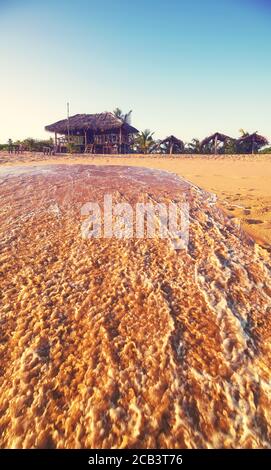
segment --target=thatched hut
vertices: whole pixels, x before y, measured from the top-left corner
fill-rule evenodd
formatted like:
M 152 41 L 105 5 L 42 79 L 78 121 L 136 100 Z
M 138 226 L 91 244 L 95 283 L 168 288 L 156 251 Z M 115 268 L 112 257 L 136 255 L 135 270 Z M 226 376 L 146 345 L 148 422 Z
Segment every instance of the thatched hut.
M 224 134 L 222 134 L 218 132 L 217 132 L 206 138 L 200 143 L 201 151 L 203 151 L 205 146 L 211 146 L 212 151 L 216 154 L 218 153 L 219 145 L 224 144 L 228 141 L 233 141 L 234 139 Z
M 158 143 L 155 149 L 156 150 L 158 150 L 163 153 L 168 154 L 179 154 L 184 152 L 184 142 L 173 135 L 170 135 L 163 140 Z
M 132 143 L 134 134 L 138 133 L 138 130 L 120 118 L 116 117 L 113 113 L 108 112 L 97 114 L 77 114 L 66 119 L 61 120 L 49 125 L 45 126 L 45 130 L 51 132 L 55 132 L 55 145 L 57 151 L 67 151 L 71 145 L 74 151 L 90 153 L 130 153 Z
M 252 154 L 256 152 L 262 147 L 269 144 L 268 140 L 265 137 L 260 135 L 256 132 L 253 133 L 248 135 L 246 135 L 237 140 L 237 147 L 239 152 L 242 153 L 250 153 Z

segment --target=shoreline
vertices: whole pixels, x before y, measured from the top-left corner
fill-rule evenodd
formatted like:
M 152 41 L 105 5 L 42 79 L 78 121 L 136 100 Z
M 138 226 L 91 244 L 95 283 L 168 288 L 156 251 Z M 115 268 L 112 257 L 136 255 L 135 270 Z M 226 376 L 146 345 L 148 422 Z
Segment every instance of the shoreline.
M 271 154 L 243 155 L 148 155 L 139 155 L 135 154 L 125 155 L 106 155 L 72 154 L 49 156 L 38 153 L 27 153 L 16 155 L 10 155 L 6 152 L 0 152 L 0 168 L 42 165 L 67 164 L 117 165 L 140 166 L 148 168 L 165 170 L 178 175 L 200 188 L 216 194 L 218 199 L 218 206 L 231 218 L 239 219 L 243 230 L 258 244 L 270 252 L 271 248 Z

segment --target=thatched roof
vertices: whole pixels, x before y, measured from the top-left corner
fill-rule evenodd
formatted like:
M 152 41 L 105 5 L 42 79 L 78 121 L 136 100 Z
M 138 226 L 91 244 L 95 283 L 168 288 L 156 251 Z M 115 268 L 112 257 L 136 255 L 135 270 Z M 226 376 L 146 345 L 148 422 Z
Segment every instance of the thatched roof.
M 248 143 L 248 144 L 252 143 L 256 144 L 260 146 L 264 146 L 269 144 L 269 142 L 265 137 L 260 135 L 256 132 L 253 133 L 248 135 L 247 135 L 238 139 L 238 143 Z
M 208 144 L 212 142 L 215 142 L 216 138 L 219 142 L 225 142 L 228 140 L 234 140 L 234 139 L 224 134 L 222 134 L 218 132 L 217 132 L 210 136 L 205 138 L 201 143 L 201 147 Z
M 117 129 L 121 128 L 130 133 L 137 133 L 138 130 L 114 115 L 113 113 L 109 112 L 94 114 L 77 114 L 69 118 L 69 127 L 70 131 L 77 131 L 94 130 L 92 131 L 101 130 L 105 131 L 112 129 Z M 68 130 L 68 119 L 63 119 L 52 124 L 45 126 L 45 130 L 52 132 L 56 132 L 60 134 L 67 134 Z
M 154 145 L 151 150 L 152 154 L 159 151 L 164 153 L 168 151 L 168 153 L 181 153 L 184 149 L 184 142 L 173 135 L 171 135 L 162 140 L 157 141 Z
M 159 142 L 159 145 L 168 144 L 173 145 L 171 144 L 176 145 L 182 147 L 184 146 L 184 142 L 181 140 L 177 138 L 173 135 L 170 135 L 163 140 Z

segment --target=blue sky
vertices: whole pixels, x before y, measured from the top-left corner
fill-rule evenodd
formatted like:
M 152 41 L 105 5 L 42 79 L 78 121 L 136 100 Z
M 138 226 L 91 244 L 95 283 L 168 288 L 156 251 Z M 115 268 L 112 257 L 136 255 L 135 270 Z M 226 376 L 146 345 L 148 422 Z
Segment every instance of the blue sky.
M 235 136 L 241 127 L 249 131 L 259 131 L 271 139 L 271 0 L 166 0 L 138 0 L 134 2 L 127 0 L 62 0 L 32 1 L 0 0 L 0 142 L 5 142 L 8 138 L 45 137 L 44 125 L 65 117 L 66 101 L 70 102 L 71 114 L 109 111 L 118 106 L 125 111 L 133 109 L 132 123 L 139 129 L 149 128 L 155 132 L 155 137 L 163 137 L 172 133 L 186 141 L 194 137 L 202 138 L 217 130 Z

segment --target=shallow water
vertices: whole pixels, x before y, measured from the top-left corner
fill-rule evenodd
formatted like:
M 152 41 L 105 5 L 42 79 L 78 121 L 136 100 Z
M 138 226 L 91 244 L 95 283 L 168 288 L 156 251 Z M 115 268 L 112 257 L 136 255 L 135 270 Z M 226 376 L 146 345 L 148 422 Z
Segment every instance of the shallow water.
M 263 258 L 235 224 L 218 210 L 211 195 L 167 172 L 135 168 L 81 165 L 48 165 L 40 167 L 0 169 L 0 263 L 1 297 L 0 340 L 0 423 L 2 447 L 163 447 L 270 447 L 270 330 L 271 290 L 269 261 Z M 190 203 L 189 250 L 174 250 L 168 239 L 82 239 L 81 232 L 82 217 L 80 211 L 81 205 L 92 200 L 102 205 L 105 192 L 112 194 L 114 202 L 129 202 L 133 207 L 137 202 Z

